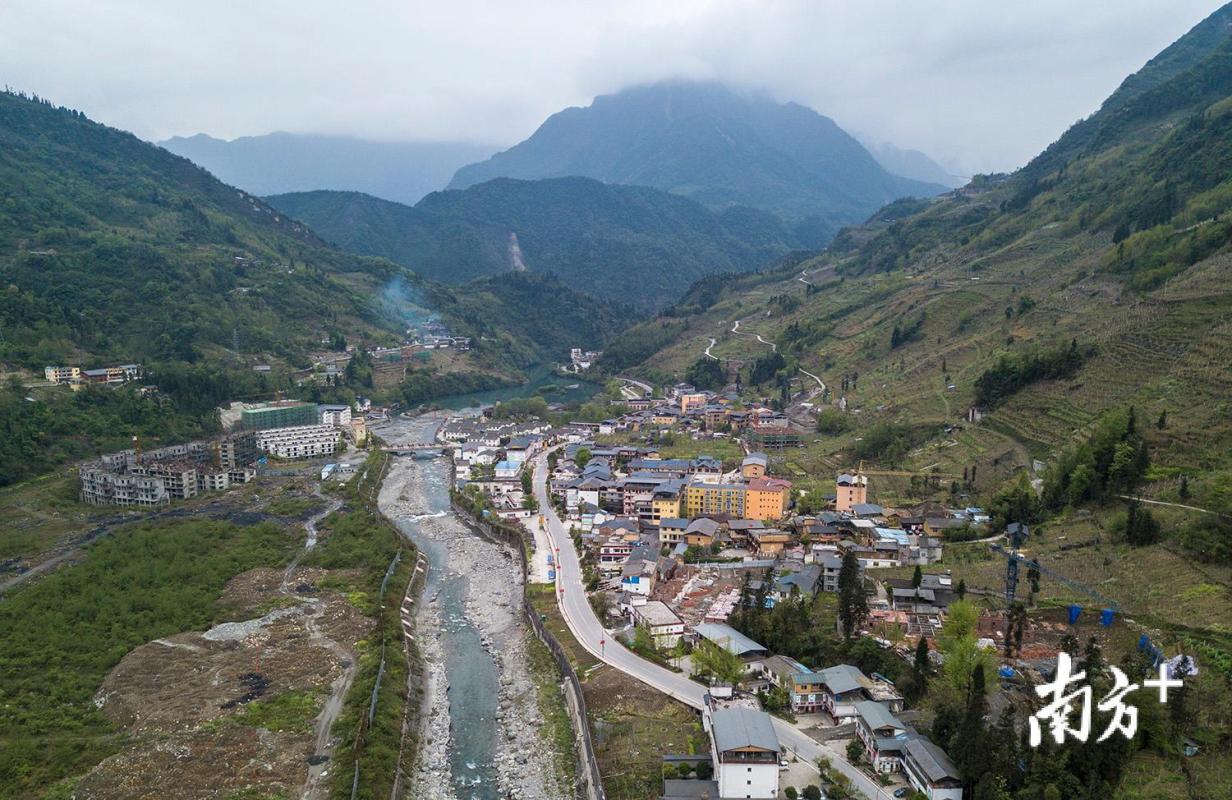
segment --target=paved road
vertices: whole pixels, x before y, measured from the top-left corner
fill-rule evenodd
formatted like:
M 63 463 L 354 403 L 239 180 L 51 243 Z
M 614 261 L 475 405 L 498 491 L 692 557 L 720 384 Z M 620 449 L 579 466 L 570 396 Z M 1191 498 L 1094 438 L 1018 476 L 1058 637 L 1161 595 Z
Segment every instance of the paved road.
M 599 621 L 589 603 L 584 588 L 579 558 L 568 531 L 556 514 L 547 494 L 547 453 L 536 459 L 534 477 L 535 495 L 545 518 L 548 537 L 557 553 L 557 596 L 562 616 L 576 639 L 591 653 L 609 665 L 696 709 L 702 708 L 706 687 L 680 674 L 641 658 L 618 643 Z M 773 718 L 774 726 L 781 744 L 799 758 L 814 765 L 821 756 L 827 757 L 834 768 L 848 777 L 856 791 L 870 800 L 887 800 L 892 795 L 846 761 L 845 755 L 833 746 L 821 744 L 785 720 Z
M 820 377 L 802 368 L 798 368 L 800 372 L 816 381 L 820 389 L 824 391 L 826 387 L 824 383 Z
M 772 352 L 777 352 L 777 344 L 773 342 L 764 339 L 760 334 L 743 332 L 739 330 L 740 322 L 738 319 L 732 327 L 730 332 L 737 335 L 748 336 L 756 338 L 758 342 L 771 348 Z
M 1216 516 L 1228 517 L 1229 515 L 1219 512 L 1194 506 L 1171 502 L 1154 500 L 1143 497 L 1132 496 L 1128 495 L 1115 495 L 1119 498 L 1129 500 L 1135 500 L 1146 504 L 1178 508 Z

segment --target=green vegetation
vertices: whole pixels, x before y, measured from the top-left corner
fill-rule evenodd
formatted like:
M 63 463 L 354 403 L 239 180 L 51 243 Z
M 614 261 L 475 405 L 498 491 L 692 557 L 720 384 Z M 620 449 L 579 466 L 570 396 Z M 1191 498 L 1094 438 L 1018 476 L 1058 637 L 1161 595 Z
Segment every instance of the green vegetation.
M 340 589 L 369 616 L 375 618 L 375 629 L 360 644 L 358 669 L 334 728 L 344 743 L 334 755 L 329 797 L 342 800 L 350 797 L 355 766 L 359 765 L 361 797 L 387 797 L 397 770 L 404 715 L 408 700 L 407 687 L 408 661 L 403 652 L 403 631 L 400 618 L 400 597 L 412 575 L 416 556 L 397 529 L 376 510 L 375 495 L 387 467 L 388 455 L 378 452 L 371 453 L 360 476 L 343 488 L 348 505 L 326 519 L 319 546 L 302 561 L 304 565 L 344 571 L 353 577 L 321 584 Z M 386 586 L 386 602 L 382 602 L 381 589 L 390 564 L 400 551 L 401 557 Z M 380 674 L 374 717 L 369 721 L 370 702 Z
M 414 407 L 439 398 L 517 385 L 518 381 L 513 381 L 486 373 L 470 372 L 451 372 L 437 373 L 427 369 L 408 369 L 399 389 L 402 401 L 409 407 Z
M 524 367 L 549 360 L 564 361 L 571 346 L 604 349 L 609 341 L 640 316 L 626 307 L 627 299 L 602 300 L 574 288 L 555 274 L 505 271 L 498 275 L 480 278 L 461 286 L 430 285 L 425 290 L 425 300 L 449 321 L 455 333 L 471 337 L 473 353 L 488 367 L 506 373 L 510 366 Z
M 227 719 L 228 723 L 242 724 L 274 731 L 310 731 L 314 719 L 320 711 L 323 698 L 318 691 L 296 690 L 283 692 L 267 699 L 262 699 L 243 706 L 241 713 Z
M 32 391 L 12 382 L 0 387 L 0 449 L 0 486 L 18 482 L 43 473 L 65 462 L 93 457 L 99 453 L 132 447 L 132 436 L 139 435 L 145 440 L 180 441 L 213 433 L 217 428 L 217 418 L 210 414 L 196 414 L 180 410 L 165 398 L 144 396 L 132 387 L 104 388 L 90 387 L 74 393 L 66 387 Z
M 1045 507 L 1055 510 L 1067 504 L 1076 506 L 1086 501 L 1099 500 L 1118 493 L 1132 493 L 1140 484 L 1150 465 L 1149 451 L 1138 426 L 1134 409 L 1105 414 L 1085 443 L 1061 454 L 1054 468 L 1049 471 L 1042 498 Z
M 703 355 L 691 365 L 685 375 L 685 381 L 698 388 L 716 391 L 721 389 L 727 384 L 727 374 L 719 360 Z
M 613 185 L 575 176 L 532 181 L 496 180 L 456 192 L 434 192 L 412 207 L 353 192 L 315 191 L 269 197 L 270 203 L 347 249 L 363 255 L 384 256 L 432 280 L 456 284 L 491 275 L 504 276 L 511 271 L 510 236 L 515 231 L 525 264 L 531 271 L 556 274 L 570 285 L 585 286 L 596 296 L 642 308 L 663 308 L 683 292 L 691 281 L 714 271 L 752 270 L 789 249 L 783 232 L 768 232 L 759 217 L 714 214 L 691 200 L 641 185 Z
M 1080 349 L 1075 338 L 1068 347 L 1013 356 L 1002 356 L 993 367 L 986 369 L 975 382 L 975 403 L 991 409 L 1027 386 L 1038 381 L 1073 377 L 1084 360 L 1090 355 L 1089 351 Z
M 315 345 L 326 326 L 358 333 L 398 330 L 367 297 L 398 270 L 393 264 L 346 255 L 326 248 L 305 228 L 281 217 L 255 198 L 226 186 L 193 164 L 133 136 L 89 121 L 80 113 L 5 92 L 0 95 L 0 181 L 9 189 L 0 210 L 0 283 L 8 288 L 0 294 L 0 359 L 41 370 L 44 365 L 89 358 L 87 364 L 170 361 L 189 362 L 239 346 L 241 353 L 292 357 Z
M 913 426 L 905 423 L 887 422 L 879 422 L 866 429 L 860 441 L 856 443 L 853 449 L 853 455 L 858 458 L 893 463 L 901 460 L 909 450 L 924 441 L 930 435 L 931 431 L 920 426 Z
M 246 526 L 203 520 L 183 520 L 154 524 L 137 524 L 91 546 L 82 562 L 59 570 L 0 602 L 0 704 L 0 738 L 7 742 L 0 752 L 0 797 L 26 797 L 62 778 L 82 772 L 117 749 L 124 739 L 89 701 L 108 672 L 133 648 L 155 638 L 189 630 L 203 630 L 223 613 L 216 601 L 227 579 L 257 566 L 272 566 L 285 562 L 295 542 L 284 530 L 271 523 Z

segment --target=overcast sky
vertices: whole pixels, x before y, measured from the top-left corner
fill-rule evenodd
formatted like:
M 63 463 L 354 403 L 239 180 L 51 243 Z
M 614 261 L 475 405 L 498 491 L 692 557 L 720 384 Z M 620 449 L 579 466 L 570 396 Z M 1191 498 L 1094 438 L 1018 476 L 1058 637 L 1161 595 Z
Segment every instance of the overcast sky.
M 960 174 L 1018 167 L 1097 105 L 1122 79 L 1220 5 L 1210 0 L 1037 0 L 1027 3 L 992 0 L 792 0 L 758 2 L 687 0 L 424 2 L 379 0 L 0 0 L 0 83 L 28 90 L 151 140 L 200 132 L 226 138 L 280 130 L 345 134 L 378 139 L 461 139 L 507 145 L 526 137 L 549 113 L 629 85 L 670 77 L 711 78 L 768 90 L 780 100 L 795 100 L 833 118 L 854 134 L 923 150 Z

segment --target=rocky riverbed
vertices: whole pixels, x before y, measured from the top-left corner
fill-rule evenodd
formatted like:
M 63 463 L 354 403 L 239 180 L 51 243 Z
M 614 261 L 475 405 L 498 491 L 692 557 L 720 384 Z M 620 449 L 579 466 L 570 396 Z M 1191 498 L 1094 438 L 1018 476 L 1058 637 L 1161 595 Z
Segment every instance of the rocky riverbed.
M 515 554 L 508 547 L 488 541 L 462 523 L 447 507 L 441 508 L 441 480 L 450 472 L 446 463 L 399 457 L 393 464 L 380 492 L 380 509 L 418 542 L 431 561 L 428 585 L 418 604 L 415 623 L 416 637 L 427 663 L 428 679 L 418 760 L 407 796 L 432 800 L 479 800 L 513 798 L 524 800 L 561 800 L 573 793 L 559 785 L 550 745 L 541 737 L 542 717 L 526 654 L 527 637 L 531 635 L 521 610 L 521 573 Z M 494 668 L 496 703 L 482 716 L 456 720 L 460 713 L 457 702 L 451 708 L 450 680 L 459 654 L 446 648 L 458 646 L 459 638 L 450 636 L 463 628 L 479 641 L 467 658 L 489 659 Z M 458 757 L 460 748 L 490 753 L 490 763 L 468 762 Z M 424 429 L 381 431 L 387 439 L 405 441 Z M 478 730 L 459 731 L 458 725 L 478 726 Z M 454 594 L 461 587 L 461 603 Z M 476 745 L 476 734 L 485 740 Z

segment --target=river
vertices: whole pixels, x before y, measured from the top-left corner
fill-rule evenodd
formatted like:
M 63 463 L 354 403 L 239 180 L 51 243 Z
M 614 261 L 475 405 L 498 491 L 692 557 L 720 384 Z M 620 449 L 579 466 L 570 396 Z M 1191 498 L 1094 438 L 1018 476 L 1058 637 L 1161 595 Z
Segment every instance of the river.
M 527 631 L 520 613 L 521 570 L 509 549 L 480 538 L 453 514 L 449 501 L 450 463 L 444 458 L 396 457 L 379 495 L 380 508 L 429 560 L 429 571 L 416 611 L 415 634 L 426 661 L 428 680 L 424 688 L 424 723 L 417 763 L 408 796 L 430 800 L 498 800 L 512 795 L 530 800 L 557 800 L 569 794 L 558 790 L 550 750 L 537 735 L 541 717 L 525 657 Z M 434 413 L 410 419 L 399 418 L 375 429 L 389 443 L 431 442 L 446 413 Z

